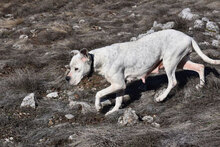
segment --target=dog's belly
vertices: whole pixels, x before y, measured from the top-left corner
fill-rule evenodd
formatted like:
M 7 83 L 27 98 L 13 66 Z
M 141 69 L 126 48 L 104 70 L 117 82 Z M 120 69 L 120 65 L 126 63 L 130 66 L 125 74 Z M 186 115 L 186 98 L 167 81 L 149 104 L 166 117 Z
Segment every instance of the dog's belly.
M 144 69 L 140 70 L 134 69 L 129 69 L 125 70 L 125 75 L 124 73 L 125 77 L 125 80 L 130 81 L 132 81 L 142 79 L 142 77 L 146 76 L 148 73 L 149 72 L 151 71 L 150 68 L 148 69 Z

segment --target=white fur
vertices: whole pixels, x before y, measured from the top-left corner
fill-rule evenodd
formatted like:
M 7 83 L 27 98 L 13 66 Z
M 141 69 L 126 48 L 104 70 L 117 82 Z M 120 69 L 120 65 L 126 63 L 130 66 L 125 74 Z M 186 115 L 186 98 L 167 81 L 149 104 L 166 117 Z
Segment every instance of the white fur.
M 181 32 L 174 30 L 166 30 L 157 32 L 143 37 L 136 41 L 115 44 L 101 48 L 93 50 L 88 53 L 94 55 L 94 70 L 105 77 L 112 85 L 96 93 L 96 97 L 95 106 L 98 111 L 101 109 L 100 100 L 102 97 L 115 92 L 119 94 L 117 94 L 115 107 L 110 111 L 106 114 L 110 114 L 118 110 L 121 105 L 122 101 L 122 97 L 124 93 L 126 86 L 126 82 L 129 81 L 141 79 L 151 73 L 151 72 L 162 60 L 168 79 L 168 86 L 166 90 L 158 97 L 156 99 L 157 102 L 163 101 L 166 98 L 170 91 L 177 83 L 175 76 L 175 71 L 177 66 L 184 57 L 188 55 L 192 48 L 196 48 L 196 52 L 207 62 L 215 64 L 219 64 L 220 62 L 219 60 L 212 60 L 202 53 L 195 41 L 189 36 Z M 69 75 L 72 80 L 71 84 L 78 84 L 81 79 L 84 75 L 90 71 L 89 67 L 81 59 L 82 54 L 76 54 L 72 59 L 70 64 L 71 70 Z M 77 73 L 72 70 L 75 66 L 79 67 L 82 72 L 81 73 Z M 201 80 L 205 81 L 203 76 L 204 72 L 205 71 L 201 71 Z

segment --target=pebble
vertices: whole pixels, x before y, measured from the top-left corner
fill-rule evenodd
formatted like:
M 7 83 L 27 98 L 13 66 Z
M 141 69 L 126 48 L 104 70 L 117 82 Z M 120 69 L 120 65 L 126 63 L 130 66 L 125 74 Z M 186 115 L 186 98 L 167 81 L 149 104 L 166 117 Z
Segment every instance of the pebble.
M 219 33 L 219 28 L 217 24 L 215 22 L 209 21 L 208 23 L 207 21 L 206 28 L 206 29 L 212 32 Z
M 182 10 L 178 15 L 180 17 L 184 19 L 189 20 L 197 19 L 199 16 L 200 15 L 194 14 L 191 13 L 191 9 L 190 8 L 186 8 Z
M 58 93 L 59 92 L 52 92 L 48 94 L 45 96 L 48 98 L 57 98 L 59 96 Z
M 151 124 L 151 125 L 157 128 L 161 127 L 159 126 L 161 125 L 155 122 L 154 122 L 152 123 Z
M 118 123 L 123 126 L 130 126 L 136 124 L 138 121 L 138 117 L 135 111 L 130 108 L 129 108 L 124 112 L 123 116 L 120 116 L 118 120 Z
M 64 116 L 68 119 L 73 119 L 74 117 L 75 116 L 71 114 L 67 114 Z
M 149 122 L 147 123 L 152 123 L 154 119 L 153 118 L 152 116 L 147 116 L 149 115 L 145 116 L 141 119 L 144 121 Z
M 22 102 L 20 107 L 30 107 L 35 109 L 36 105 L 35 101 L 35 97 L 34 93 L 31 93 L 25 97 Z
M 202 28 L 204 26 L 204 22 L 201 20 L 197 20 L 199 19 L 195 20 L 194 24 L 194 28 Z

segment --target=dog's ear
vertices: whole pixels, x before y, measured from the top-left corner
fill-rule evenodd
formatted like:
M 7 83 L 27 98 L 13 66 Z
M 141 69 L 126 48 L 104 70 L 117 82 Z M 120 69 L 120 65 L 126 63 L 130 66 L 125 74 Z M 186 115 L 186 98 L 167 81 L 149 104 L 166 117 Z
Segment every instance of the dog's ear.
M 73 56 L 80 53 L 81 52 L 77 50 L 73 50 L 69 53 Z
M 81 60 L 82 58 L 82 61 L 87 62 L 85 61 L 89 61 L 88 52 L 89 51 L 85 48 L 84 48 L 80 50 L 80 52 L 82 56 Z
M 80 50 L 80 52 L 83 56 L 88 57 L 88 50 L 85 48 L 84 48 Z

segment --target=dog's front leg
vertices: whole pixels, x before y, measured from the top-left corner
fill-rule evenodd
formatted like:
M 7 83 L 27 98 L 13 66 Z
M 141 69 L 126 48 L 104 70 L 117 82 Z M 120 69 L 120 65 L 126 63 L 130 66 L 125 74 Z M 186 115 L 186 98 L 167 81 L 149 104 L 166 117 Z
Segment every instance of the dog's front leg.
M 117 84 L 110 84 L 112 85 L 108 87 L 98 92 L 97 92 L 96 96 L 95 105 L 96 110 L 98 111 L 102 108 L 101 107 L 100 99 L 105 96 L 112 93 L 122 90 L 124 90 L 126 86 L 124 85 L 126 84 L 119 84 L 121 85 Z M 120 100 L 121 99 L 122 102 L 122 98 L 121 98 L 119 99 L 118 100 L 119 102 Z M 117 99 L 116 98 L 116 102 L 117 104 Z
M 106 116 L 113 113 L 113 112 L 118 111 L 122 103 L 124 94 L 125 92 L 126 91 L 122 90 L 116 94 L 116 100 L 115 105 L 112 110 L 111 110 L 104 115 Z

